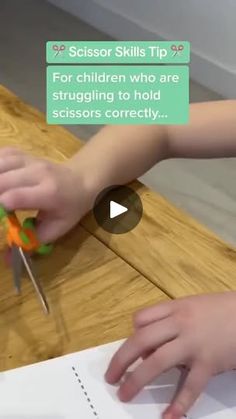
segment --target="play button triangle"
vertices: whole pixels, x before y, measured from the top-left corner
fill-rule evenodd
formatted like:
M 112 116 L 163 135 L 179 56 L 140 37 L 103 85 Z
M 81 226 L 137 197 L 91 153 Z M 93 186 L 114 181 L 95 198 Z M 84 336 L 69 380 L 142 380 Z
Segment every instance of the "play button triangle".
M 110 201 L 110 210 L 109 215 L 111 219 L 112 219 L 128 211 L 128 208 L 114 201 Z

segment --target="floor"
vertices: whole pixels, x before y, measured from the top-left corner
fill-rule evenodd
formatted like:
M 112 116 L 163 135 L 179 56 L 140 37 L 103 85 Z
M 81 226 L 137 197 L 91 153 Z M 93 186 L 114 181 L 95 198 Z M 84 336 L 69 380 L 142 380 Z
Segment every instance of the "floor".
M 108 40 L 109 37 L 74 17 L 56 8 L 43 0 L 0 0 L 0 83 L 8 87 L 27 102 L 45 112 L 45 62 L 42 58 L 45 54 L 45 41 L 58 39 L 65 40 Z M 160 163 L 141 178 L 144 183 L 165 196 L 176 205 L 187 211 L 201 222 L 209 227 L 224 239 L 230 243 L 236 244 L 236 190 L 235 186 L 236 168 L 235 159 L 223 159 L 211 161 L 173 160 Z M 191 82 L 190 91 L 191 102 L 214 100 L 220 98 L 217 94 L 206 89 L 198 84 Z M 81 138 L 85 140 L 98 130 L 99 126 L 68 126 L 67 128 Z

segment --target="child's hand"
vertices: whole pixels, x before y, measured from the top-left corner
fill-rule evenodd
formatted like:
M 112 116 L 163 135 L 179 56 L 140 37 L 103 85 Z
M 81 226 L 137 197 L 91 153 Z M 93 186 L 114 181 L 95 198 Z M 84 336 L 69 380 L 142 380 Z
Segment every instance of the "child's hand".
M 195 296 L 181 299 L 160 304 L 142 311 L 135 316 L 135 332 L 121 347 L 114 356 L 106 373 L 106 380 L 111 384 L 118 382 L 133 362 L 142 356 L 143 360 L 132 373 L 125 378 L 119 389 L 119 396 L 122 401 L 129 401 L 146 385 L 151 382 L 162 373 L 175 366 L 186 365 L 189 371 L 181 388 L 164 415 L 164 419 L 179 419 L 188 411 L 203 390 L 212 375 L 235 368 L 236 364 L 236 292 L 218 294 Z
M 16 149 L 6 148 L 0 150 L 0 202 L 7 210 L 39 210 L 37 232 L 40 240 L 45 243 L 52 241 L 64 234 L 75 225 L 90 208 L 92 204 L 92 197 L 86 182 L 85 176 L 78 170 L 73 170 L 69 165 L 52 163 L 42 159 L 37 159 Z

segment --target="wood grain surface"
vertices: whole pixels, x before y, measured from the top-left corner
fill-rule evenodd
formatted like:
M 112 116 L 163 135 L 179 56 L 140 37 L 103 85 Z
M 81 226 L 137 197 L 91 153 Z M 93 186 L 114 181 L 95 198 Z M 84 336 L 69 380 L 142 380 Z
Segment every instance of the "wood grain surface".
M 90 232 L 100 239 L 116 253 L 166 293 L 173 298 L 194 294 L 232 290 L 236 290 L 236 281 L 235 277 L 236 267 L 236 249 L 220 240 L 217 236 L 185 213 L 175 207 L 160 195 L 151 191 L 138 182 L 133 182 L 130 186 L 138 193 L 142 200 L 144 210 L 142 220 L 135 229 L 123 235 L 110 235 L 98 226 L 92 214 L 90 214 L 83 220 L 82 224 Z
M 3 370 L 58 356 L 125 337 L 130 333 L 132 325 L 132 314 L 138 309 L 166 298 L 164 294 L 105 246 L 92 236 L 85 232 L 81 227 L 77 227 L 58 244 L 50 257 L 40 258 L 34 261 L 37 274 L 40 279 L 48 299 L 51 311 L 49 316 L 44 315 L 30 281 L 25 277 L 21 296 L 15 296 L 10 271 L 3 263 L 3 247 L 0 253 L 0 270 L 1 274 L 0 287 L 0 370 Z
M 82 228 L 78 226 L 56 244 L 52 255 L 38 258 L 34 260 L 37 275 L 41 281 L 51 308 L 50 316 L 45 316 L 30 282 L 25 275 L 21 297 L 15 295 L 10 269 L 4 264 L 5 236 L 2 226 L 0 227 L 0 371 L 51 358 L 125 337 L 130 333 L 132 325 L 132 314 L 138 309 L 167 298 L 162 292 L 106 246 Z M 42 157 L 46 156 L 57 161 L 62 161 L 78 150 L 80 143 L 62 128 L 46 125 L 41 114 L 24 104 L 4 88 L 0 88 L 0 146 L 16 146 Z
M 54 161 L 63 161 L 76 153 L 83 144 L 78 140 L 68 131 L 59 126 L 46 124 L 43 114 L 23 102 L 16 96 L 4 87 L 0 85 L 0 135 L 1 140 L 0 147 L 8 146 L 19 147 L 24 150 L 40 157 L 46 157 Z
M 52 255 L 45 257 L 38 257 L 34 262 L 37 275 L 40 279 L 48 300 L 51 312 L 49 316 L 45 316 L 32 286 L 26 275 L 23 281 L 22 295 L 18 296 L 14 295 L 11 271 L 4 265 L 3 256 L 3 239 L 0 251 L 0 349 L 0 371 L 51 358 L 82 349 L 126 337 L 131 332 L 132 322 L 132 315 L 136 310 L 164 299 L 165 295 L 109 249 L 79 226 L 58 242 Z

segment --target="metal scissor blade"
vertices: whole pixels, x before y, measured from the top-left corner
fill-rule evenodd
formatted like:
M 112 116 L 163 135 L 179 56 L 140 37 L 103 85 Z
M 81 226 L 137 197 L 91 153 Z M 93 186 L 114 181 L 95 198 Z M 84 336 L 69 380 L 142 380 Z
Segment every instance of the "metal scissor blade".
M 34 287 L 38 297 L 47 315 L 49 312 L 49 307 L 47 301 L 40 284 L 33 273 L 33 269 L 31 260 L 29 255 L 25 253 L 21 247 L 18 248 L 18 249 L 23 263 L 26 269 L 29 276 Z
M 18 247 L 16 245 L 12 245 L 11 250 L 11 261 L 13 276 L 13 280 L 15 287 L 17 293 L 19 294 L 21 290 L 21 285 L 22 271 L 22 267 L 23 267 L 21 255 L 20 255 Z

